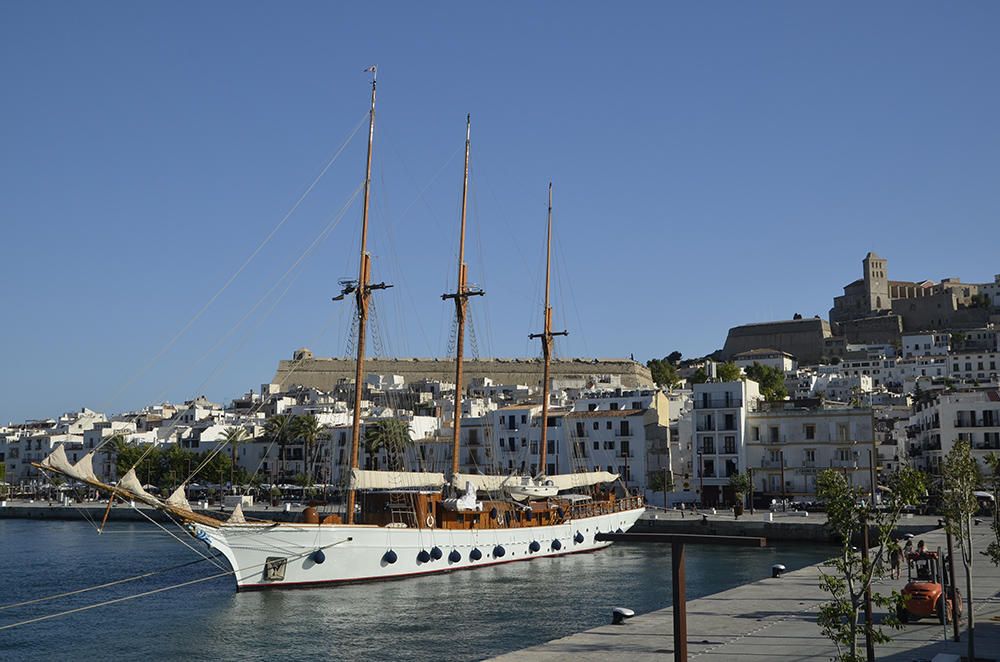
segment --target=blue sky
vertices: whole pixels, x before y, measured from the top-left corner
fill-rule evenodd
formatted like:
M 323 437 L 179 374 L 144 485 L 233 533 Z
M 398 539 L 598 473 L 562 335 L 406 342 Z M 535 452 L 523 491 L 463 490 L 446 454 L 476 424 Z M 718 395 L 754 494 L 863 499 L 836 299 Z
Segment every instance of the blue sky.
M 438 296 L 454 284 L 464 116 L 473 116 L 473 168 L 467 256 L 472 279 L 488 292 L 473 304 L 479 354 L 521 357 L 539 352 L 526 336 L 540 327 L 546 184 L 554 181 L 556 238 L 554 296 L 560 355 L 660 357 L 676 349 L 689 356 L 716 350 L 734 324 L 827 313 L 834 295 L 860 272 L 860 259 L 871 249 L 888 258 L 890 277 L 986 281 L 1000 270 L 997 252 L 1000 42 L 995 38 L 1000 9 L 995 3 L 569 3 L 260 3 L 11 2 L 0 4 L 0 154 L 2 257 L 0 261 L 0 421 L 46 416 L 82 406 L 118 411 L 161 399 L 182 400 L 200 394 L 222 401 L 270 379 L 278 360 L 304 345 L 321 355 L 345 354 L 349 308 L 330 301 L 339 279 L 355 274 L 360 207 L 357 202 L 324 234 L 361 181 L 365 146 L 362 128 L 299 207 L 207 310 L 187 326 L 271 232 L 364 117 L 368 101 L 367 65 L 380 66 L 371 238 L 376 278 L 396 285 L 378 296 L 379 344 L 387 355 L 444 355 L 453 312 Z M 295 262 L 320 234 L 324 237 L 301 262 Z

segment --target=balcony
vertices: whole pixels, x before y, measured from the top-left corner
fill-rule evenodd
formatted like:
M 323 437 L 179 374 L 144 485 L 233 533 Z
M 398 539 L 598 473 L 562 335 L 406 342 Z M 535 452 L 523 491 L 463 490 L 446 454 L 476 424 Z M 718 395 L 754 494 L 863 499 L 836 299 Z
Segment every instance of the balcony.
M 770 469 L 778 469 L 782 467 L 782 460 L 773 460 L 765 458 L 761 460 L 761 468 Z
M 831 461 L 831 468 L 840 469 L 855 469 L 859 466 L 857 460 L 842 460 L 836 459 Z
M 715 431 L 715 427 L 712 423 L 704 422 L 699 422 L 696 426 L 696 432 L 710 432 Z
M 742 406 L 742 398 L 730 398 L 718 397 L 720 398 L 694 399 L 695 409 L 710 409 L 739 408 Z

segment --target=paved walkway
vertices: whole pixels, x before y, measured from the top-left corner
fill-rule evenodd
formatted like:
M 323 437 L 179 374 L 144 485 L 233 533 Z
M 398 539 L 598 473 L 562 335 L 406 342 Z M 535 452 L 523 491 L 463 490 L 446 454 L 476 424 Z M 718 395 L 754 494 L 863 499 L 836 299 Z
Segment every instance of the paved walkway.
M 817 609 L 827 596 L 819 588 L 820 566 L 811 566 L 775 579 L 768 579 L 688 602 L 689 657 L 710 662 L 737 660 L 829 660 L 835 653 L 834 646 L 821 634 L 816 622 Z M 672 656 L 672 608 L 636 616 L 621 626 L 607 625 L 494 658 L 508 662 L 531 660 L 549 661 L 590 660 L 605 662 L 612 655 L 631 660 L 664 660 Z M 976 621 L 977 658 L 1000 658 L 1000 570 L 979 553 L 975 559 L 973 592 Z M 904 661 L 931 660 L 939 653 L 965 654 L 965 622 L 963 618 L 961 643 L 951 642 L 949 625 L 947 640 L 940 623 L 924 620 L 890 633 L 894 642 L 876 647 L 878 660 Z M 943 532 L 934 531 L 921 537 L 930 549 L 946 546 Z M 977 549 L 984 549 L 992 534 L 984 521 L 974 539 Z M 905 584 L 903 580 L 880 585 L 880 592 L 886 593 Z M 964 595 L 964 571 L 958 561 L 955 570 Z

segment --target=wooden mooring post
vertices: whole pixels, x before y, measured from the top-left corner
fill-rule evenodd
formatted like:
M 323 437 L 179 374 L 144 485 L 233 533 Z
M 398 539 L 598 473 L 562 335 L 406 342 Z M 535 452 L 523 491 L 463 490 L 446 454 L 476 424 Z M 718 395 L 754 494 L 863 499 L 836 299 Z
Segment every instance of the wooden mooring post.
M 685 544 L 742 546 L 761 548 L 767 546 L 766 538 L 759 537 L 656 533 L 609 533 L 596 533 L 596 541 L 671 544 L 672 580 L 673 633 L 673 649 L 675 662 L 685 662 L 688 658 L 686 605 Z

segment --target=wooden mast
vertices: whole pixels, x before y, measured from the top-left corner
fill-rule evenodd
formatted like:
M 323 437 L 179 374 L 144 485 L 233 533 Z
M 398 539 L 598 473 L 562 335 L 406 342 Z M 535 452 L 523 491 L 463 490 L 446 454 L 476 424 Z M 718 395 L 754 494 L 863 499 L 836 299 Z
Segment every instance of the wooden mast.
M 353 418 L 352 424 L 351 471 L 358 469 L 360 443 L 362 387 L 364 372 L 366 328 L 370 295 L 373 290 L 384 289 L 392 286 L 384 283 L 370 284 L 371 268 L 370 257 L 366 249 L 374 133 L 377 67 L 373 66 L 365 71 L 372 73 L 369 133 L 364 190 L 359 273 L 357 282 L 347 284 L 336 300 L 342 299 L 353 292 L 356 300 L 356 313 L 358 317 L 358 329 Z M 352 486 L 349 490 L 345 520 L 348 525 L 354 522 L 356 491 Z
M 542 343 L 543 363 L 542 405 L 538 476 L 546 475 L 547 471 L 547 426 L 549 399 L 549 380 L 551 353 L 554 336 L 567 336 L 567 331 L 555 332 L 551 331 L 551 323 L 552 311 L 549 300 L 550 282 L 551 245 L 552 223 L 552 185 L 550 181 L 548 189 L 548 202 L 545 287 L 544 296 L 544 331 L 539 334 L 530 334 L 529 339 L 540 338 Z
M 462 413 L 464 342 L 464 330 L 468 298 L 472 296 L 482 296 L 484 292 L 476 288 L 468 288 L 467 283 L 467 266 L 464 261 L 466 222 L 471 136 L 471 116 L 467 114 L 467 124 L 462 198 L 460 219 L 460 235 L 458 259 L 457 289 L 455 293 L 441 295 L 443 299 L 454 299 L 456 311 L 457 327 L 456 339 L 455 406 L 453 429 L 452 464 L 451 472 L 452 478 L 459 473 L 461 417 Z

